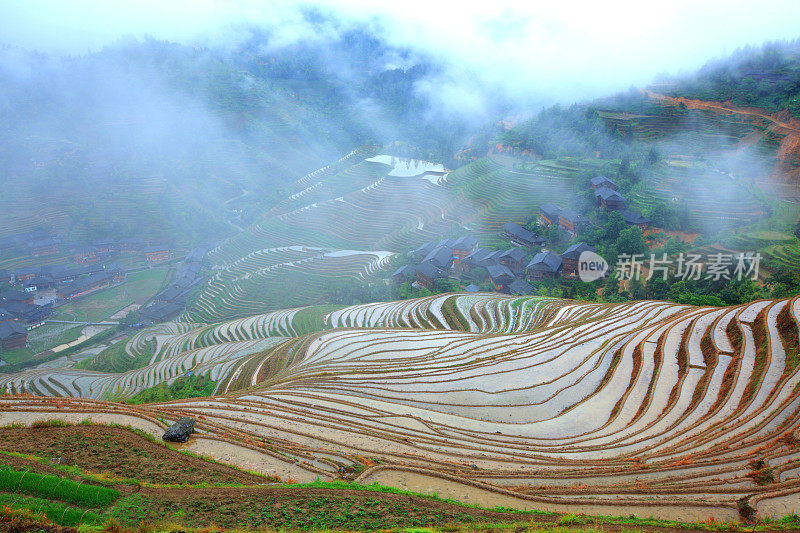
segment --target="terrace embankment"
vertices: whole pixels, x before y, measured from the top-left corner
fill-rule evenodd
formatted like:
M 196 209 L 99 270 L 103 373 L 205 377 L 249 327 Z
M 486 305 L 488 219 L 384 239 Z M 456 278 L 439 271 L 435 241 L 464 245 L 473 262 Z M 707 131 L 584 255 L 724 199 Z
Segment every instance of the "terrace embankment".
M 240 357 L 229 366 L 218 396 L 131 407 L 88 400 L 5 397 L 0 422 L 59 417 L 78 422 L 87 416 L 133 425 L 156 435 L 166 422 L 188 415 L 196 419 L 198 431 L 186 448 L 283 480 L 352 479 L 367 468 L 362 481 L 386 483 L 475 503 L 488 500 L 512 507 L 662 517 L 749 518 L 752 508 L 762 517 L 773 517 L 794 500 L 800 509 L 800 373 L 795 362 L 800 298 L 760 301 L 728 308 L 702 308 L 657 301 L 604 304 L 482 294 L 437 296 L 415 300 L 362 305 L 328 312 L 324 321 L 332 328 L 285 340 L 268 350 Z M 230 342 L 234 336 L 253 333 L 248 325 L 204 328 Z
M 646 90 L 647 95 L 655 101 L 672 105 L 683 105 L 688 109 L 696 109 L 710 111 L 715 113 L 739 116 L 744 120 L 753 124 L 763 133 L 770 132 L 780 137 L 776 166 L 773 175 L 781 180 L 796 186 L 800 181 L 800 169 L 798 165 L 800 161 L 800 120 L 794 117 L 787 111 L 771 113 L 759 108 L 737 106 L 729 102 L 720 102 L 699 100 L 683 97 L 671 97 Z M 754 139 L 748 138 L 742 142 L 752 143 Z

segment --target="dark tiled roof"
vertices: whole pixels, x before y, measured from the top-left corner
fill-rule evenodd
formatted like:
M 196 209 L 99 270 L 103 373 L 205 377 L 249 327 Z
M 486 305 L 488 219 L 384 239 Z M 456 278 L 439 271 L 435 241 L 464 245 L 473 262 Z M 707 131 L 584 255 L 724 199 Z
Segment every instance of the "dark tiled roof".
M 423 261 L 426 262 L 430 262 L 437 267 L 442 268 L 449 268 L 453 261 L 452 252 L 452 248 L 443 245 L 436 248 L 429 252 Z
M 480 290 L 478 286 L 474 284 L 471 284 L 466 287 L 465 286 L 465 291 L 468 292 L 479 292 L 479 290 Z
M 639 213 L 629 209 L 621 211 L 621 214 L 626 223 L 632 225 L 644 224 L 648 224 L 651 222 L 649 218 L 645 217 Z
M 24 287 L 39 286 L 50 284 L 52 284 L 52 280 L 41 276 L 36 276 L 27 281 L 23 285 Z
M 514 275 L 512 271 L 503 265 L 493 265 L 486 267 L 488 273 L 490 277 L 494 280 L 509 279 L 507 278 L 514 279 Z
M 544 242 L 544 238 L 538 236 L 516 223 L 508 222 L 502 227 L 505 234 L 523 243 L 530 244 L 540 244 Z
M 534 293 L 534 287 L 525 281 L 519 279 L 514 281 L 508 285 L 508 292 L 512 294 L 522 295 L 526 295 Z
M 475 237 L 469 236 L 465 236 L 456 240 L 456 241 L 453 245 L 453 249 L 464 250 L 469 250 L 475 247 L 478 241 Z
M 10 290 L 12 291 L 7 291 L 0 294 L 0 300 L 11 302 L 17 302 L 29 300 L 31 295 L 27 295 L 20 291 L 14 290 Z
M 160 322 L 164 321 L 170 317 L 175 315 L 180 312 L 183 308 L 181 304 L 174 302 L 167 302 L 163 303 L 157 303 L 140 310 L 139 313 L 143 318 L 156 322 Z
M 3 303 L 3 309 L 18 318 L 25 320 L 41 318 L 47 315 L 52 308 L 50 305 L 41 306 L 20 301 L 12 301 Z
M 527 267 L 530 270 L 557 273 L 562 265 L 561 257 L 551 251 L 545 251 L 536 254 Z
M 565 252 L 561 254 L 562 258 L 574 259 L 578 259 L 581 253 L 585 251 L 589 251 L 593 252 L 597 250 L 583 242 L 571 245 Z
M 425 261 L 416 267 L 416 272 L 430 279 L 438 279 L 446 277 L 446 274 L 440 269 L 428 261 Z
M 605 186 L 601 186 L 595 190 L 595 196 L 601 198 L 606 201 L 613 199 L 616 199 L 620 201 L 625 201 L 625 198 L 619 192 L 615 190 Z
M 510 260 L 512 261 L 519 262 L 525 259 L 526 254 L 523 250 L 517 247 L 515 247 L 505 251 L 500 255 L 500 259 Z
M 90 289 L 95 285 L 106 281 L 109 279 L 109 275 L 104 272 L 92 274 L 84 278 L 81 278 L 67 285 L 62 291 L 69 294 L 80 293 Z
M 470 264 L 481 260 L 491 253 L 491 251 L 485 248 L 478 248 L 463 258 L 463 262 Z
M 402 276 L 407 279 L 414 277 L 416 271 L 414 267 L 409 265 L 404 265 L 397 269 L 392 275 L 393 278 Z
M 180 287 L 175 285 L 172 285 L 157 295 L 157 299 L 165 301 L 170 301 L 174 300 L 180 296 L 183 291 Z
M 569 209 L 564 209 L 566 210 L 562 210 L 559 216 L 569 221 L 573 222 L 573 224 L 578 223 L 584 223 L 587 219 L 582 215 L 573 210 Z
M 591 179 L 591 183 L 594 188 L 599 187 L 605 185 L 609 185 L 614 188 L 618 188 L 615 182 L 603 175 L 599 175 Z
M 463 259 L 463 263 L 477 267 L 487 267 L 498 263 L 500 255 L 502 255 L 502 251 L 494 251 L 494 252 L 484 248 L 480 248 Z
M 502 249 L 497 251 L 493 251 L 485 257 L 483 261 L 486 265 L 495 264 L 499 262 L 500 257 L 503 253 Z
M 540 205 L 540 212 L 545 215 L 552 219 L 552 218 L 556 217 L 560 214 L 562 210 L 557 206 L 551 203 L 548 203 Z
M 431 241 L 425 243 L 418 248 L 410 252 L 412 255 L 416 255 L 424 257 L 437 246 L 437 242 Z
M 7 321 L 0 324 L 0 339 L 4 340 L 13 337 L 11 336 L 27 335 L 26 329 L 21 325 L 15 321 Z

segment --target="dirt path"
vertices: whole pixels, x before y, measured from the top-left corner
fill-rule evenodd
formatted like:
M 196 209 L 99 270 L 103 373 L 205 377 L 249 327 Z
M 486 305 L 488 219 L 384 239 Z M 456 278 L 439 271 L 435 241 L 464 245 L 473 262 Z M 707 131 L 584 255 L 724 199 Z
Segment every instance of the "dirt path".
M 126 317 L 130 313 L 139 309 L 142 305 L 135 303 L 133 303 L 118 311 L 109 317 L 109 320 L 119 320 Z
M 657 101 L 664 102 L 675 105 L 682 103 L 689 109 L 701 109 L 723 111 L 738 114 L 753 116 L 767 120 L 780 127 L 786 129 L 789 133 L 800 134 L 800 126 L 795 119 L 791 119 L 790 122 L 781 121 L 779 117 L 780 113 L 770 114 L 763 110 L 756 108 L 744 108 L 728 104 L 717 102 L 692 99 L 684 97 L 672 97 L 647 90 L 645 90 L 645 94 L 649 97 Z
M 563 502 L 551 501 L 547 498 L 526 498 L 493 490 L 489 490 L 437 476 L 408 471 L 389 469 L 377 469 L 374 473 L 367 472 L 358 479 L 359 483 L 367 484 L 374 483 L 426 494 L 434 494 L 461 502 L 486 507 L 504 507 L 525 510 L 537 510 L 550 512 L 613 516 L 648 516 L 660 519 L 686 522 L 707 520 L 712 515 L 716 520 L 739 521 L 739 512 L 735 507 L 722 505 L 707 506 L 671 505 L 667 502 L 653 501 L 635 505 L 626 505 L 621 502 L 606 505 L 596 502 L 565 501 Z

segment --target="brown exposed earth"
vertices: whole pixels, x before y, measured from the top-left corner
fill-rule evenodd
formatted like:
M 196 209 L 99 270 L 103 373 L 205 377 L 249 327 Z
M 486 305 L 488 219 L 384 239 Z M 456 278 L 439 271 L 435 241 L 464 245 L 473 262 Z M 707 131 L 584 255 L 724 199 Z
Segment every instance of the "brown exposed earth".
M 170 486 L 115 484 L 127 496 L 114 504 L 113 513 L 123 524 L 172 523 L 204 530 L 259 530 L 265 527 L 294 530 L 316 529 L 365 530 L 434 526 L 446 531 L 458 532 L 491 527 L 491 531 L 521 533 L 559 525 L 605 531 L 631 531 L 631 526 L 624 524 L 599 524 L 579 517 L 575 523 L 564 522 L 558 514 L 524 514 L 476 508 L 409 494 L 319 487 L 293 487 L 265 485 L 265 478 L 181 453 L 120 427 L 80 425 L 13 428 L 0 428 L 0 450 L 29 454 L 29 458 L 10 455 L 0 456 L 0 462 L 17 467 L 24 466 L 40 472 L 65 475 L 57 466 L 64 465 L 76 466 L 86 471 Z M 11 517 L 7 520 L 0 515 L 0 532 L 46 531 L 54 533 L 69 533 L 76 530 Z M 231 487 L 179 487 L 175 485 L 200 483 L 237 483 L 248 486 Z M 674 528 L 637 525 L 635 531 L 678 531 Z M 117 525 L 103 530 L 117 533 L 136 530 Z M 44 464 L 35 457 L 51 459 Z M 159 530 L 147 525 L 147 531 Z
M 779 180 L 796 185 L 800 180 L 800 168 L 796 165 L 800 159 L 800 120 L 794 117 L 786 110 L 775 113 L 770 113 L 760 108 L 738 106 L 730 102 L 722 102 L 698 100 L 684 97 L 672 97 L 646 90 L 645 95 L 658 102 L 673 105 L 683 104 L 687 109 L 697 109 L 742 116 L 753 122 L 760 122 L 769 131 L 782 136 L 777 154 L 777 161 L 774 171 L 773 177 Z M 754 139 L 745 139 L 746 143 L 751 143 Z
M 246 473 L 234 468 L 187 455 L 151 441 L 125 429 L 115 427 L 78 425 L 62 427 L 0 428 L 0 450 L 28 454 L 50 459 L 50 463 L 72 465 L 89 472 L 159 484 L 189 484 L 212 483 L 230 484 L 239 483 L 248 484 L 265 482 L 266 478 Z
M 466 507 L 450 503 L 408 495 L 367 491 L 319 488 L 241 487 L 243 488 L 161 489 L 143 488 L 141 492 L 143 515 L 133 516 L 148 521 L 158 521 L 172 519 L 177 516 L 187 525 L 196 527 L 212 523 L 221 528 L 256 528 L 265 525 L 276 528 L 303 529 L 382 529 L 396 527 L 439 525 L 454 522 L 462 523 L 483 522 L 507 523 L 512 522 L 552 522 L 555 517 L 551 515 L 525 515 Z

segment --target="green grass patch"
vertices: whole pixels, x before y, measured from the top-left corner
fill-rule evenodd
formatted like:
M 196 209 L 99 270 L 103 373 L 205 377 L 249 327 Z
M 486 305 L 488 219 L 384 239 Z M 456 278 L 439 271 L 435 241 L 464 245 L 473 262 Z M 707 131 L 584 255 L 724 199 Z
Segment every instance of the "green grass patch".
M 70 506 L 60 502 L 56 502 L 41 498 L 16 494 L 10 494 L 0 491 L 0 505 L 13 509 L 23 509 L 40 514 L 56 524 L 73 527 L 89 524 L 98 524 L 101 520 L 101 516 L 97 513 L 87 509 Z
M 324 316 L 332 312 L 343 308 L 343 306 L 333 305 L 319 305 L 304 308 L 297 311 L 292 319 L 292 327 L 297 333 L 300 336 L 310 333 L 323 330 L 326 326 L 323 321 Z
M 52 475 L 45 475 L 27 471 L 20 471 L 2 467 L 0 471 L 0 490 L 12 493 L 23 493 L 42 498 L 77 504 L 82 506 L 95 508 L 108 506 L 118 498 L 121 493 L 110 488 L 78 483 L 66 478 Z
M 146 341 L 145 348 L 134 357 L 127 353 L 126 348 L 128 343 L 128 339 L 123 339 L 110 346 L 101 352 L 96 356 L 79 362 L 75 367 L 81 369 L 92 370 L 113 373 L 119 373 L 143 367 L 147 365 L 150 359 L 155 352 L 156 344 L 155 340 L 150 340 Z
M 76 340 L 81 334 L 83 326 L 74 326 L 62 324 L 53 324 L 49 323 L 30 331 L 28 335 L 28 347 L 16 350 L 0 351 L 0 357 L 8 363 L 13 364 L 23 363 L 31 360 L 37 354 L 66 343 Z
M 125 400 L 125 403 L 132 404 L 140 404 L 147 403 L 162 402 L 185 398 L 205 397 L 213 395 L 218 382 L 212 380 L 205 376 L 197 375 L 193 375 L 176 379 L 172 384 L 168 385 L 164 383 L 145 389 L 141 391 L 131 398 Z
M 91 322 L 103 321 L 118 311 L 134 303 L 143 304 L 152 298 L 165 284 L 171 269 L 164 267 L 155 268 L 129 274 L 124 284 L 106 289 L 77 300 L 70 302 L 58 309 L 54 318 L 61 320 L 71 320 Z
M 0 351 L 0 359 L 4 360 L 6 363 L 14 365 L 30 361 L 37 352 L 29 348 L 22 348 L 20 349 Z

